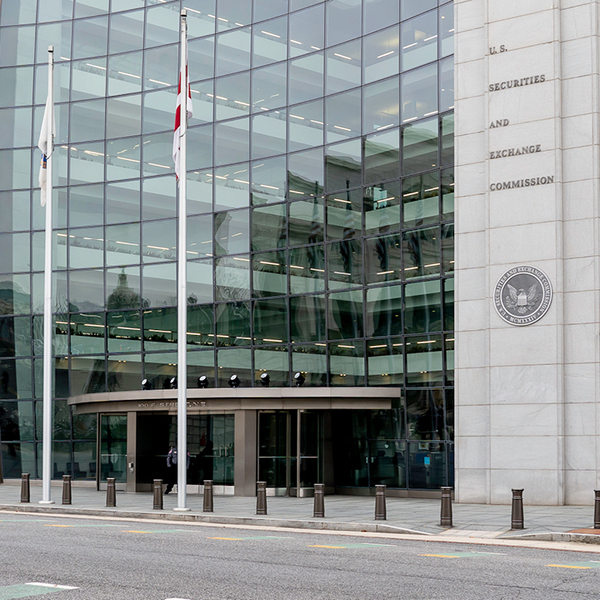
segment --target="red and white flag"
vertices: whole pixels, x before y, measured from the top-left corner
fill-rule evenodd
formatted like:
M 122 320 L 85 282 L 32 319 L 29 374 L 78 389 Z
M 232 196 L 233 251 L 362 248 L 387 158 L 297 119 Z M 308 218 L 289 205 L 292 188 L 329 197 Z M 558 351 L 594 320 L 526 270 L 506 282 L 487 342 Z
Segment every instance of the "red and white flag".
M 177 180 L 180 176 L 180 160 L 179 160 L 181 144 L 181 111 L 182 97 L 181 93 L 182 87 L 182 72 L 180 72 L 179 78 L 175 123 L 173 145 L 173 150 L 172 152 Z M 191 90 L 189 78 L 188 62 L 187 47 L 186 50 L 186 60 L 185 71 L 186 87 L 188 91 L 187 106 L 187 118 L 189 119 L 193 116 L 193 112 L 191 94 Z

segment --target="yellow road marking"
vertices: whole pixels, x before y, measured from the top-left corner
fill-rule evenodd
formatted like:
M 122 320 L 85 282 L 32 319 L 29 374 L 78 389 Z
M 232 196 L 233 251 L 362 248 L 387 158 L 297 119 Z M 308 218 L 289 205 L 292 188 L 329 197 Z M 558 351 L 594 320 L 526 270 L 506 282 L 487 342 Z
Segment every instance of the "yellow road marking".
M 155 532 L 145 531 L 129 530 L 125 530 L 122 532 L 135 533 L 141 533 L 146 534 L 153 533 Z
M 574 569 L 589 569 L 592 567 L 584 566 L 562 565 L 554 564 L 553 564 L 548 564 L 547 567 L 567 568 Z
M 224 540 L 237 541 L 243 541 L 243 538 L 238 538 L 220 537 L 209 537 L 208 539 Z
M 419 554 L 419 556 L 432 557 L 451 558 L 460 558 L 460 556 L 456 555 L 433 554 Z
M 71 525 L 53 524 L 46 524 L 43 526 L 52 527 L 60 527 L 64 528 L 69 527 L 74 527 Z
M 321 545 L 309 545 L 308 547 L 326 548 L 335 549 L 342 549 L 347 548 L 343 546 L 339 546 Z

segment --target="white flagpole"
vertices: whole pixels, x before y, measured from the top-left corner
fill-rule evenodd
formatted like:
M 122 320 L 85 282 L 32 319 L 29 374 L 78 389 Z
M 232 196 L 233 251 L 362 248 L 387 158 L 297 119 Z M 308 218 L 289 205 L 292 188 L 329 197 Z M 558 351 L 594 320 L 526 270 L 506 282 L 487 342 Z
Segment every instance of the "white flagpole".
M 54 50 L 52 45 L 48 47 L 48 103 L 50 110 L 47 132 L 46 191 L 45 248 L 44 285 L 44 312 L 43 373 L 43 391 L 42 484 L 42 500 L 39 504 L 53 504 L 51 497 L 51 461 L 52 439 L 52 382 L 53 378 L 52 317 L 52 186 L 52 170 L 54 143 L 54 103 L 53 90 Z
M 177 511 L 187 511 L 186 502 L 187 470 L 187 206 L 186 137 L 188 113 L 188 97 L 189 89 L 187 55 L 187 12 L 184 8 L 181 12 L 181 55 L 180 78 L 180 94 L 181 100 L 180 115 L 179 196 L 178 265 L 178 357 L 177 383 L 178 395 L 177 411 L 178 499 Z

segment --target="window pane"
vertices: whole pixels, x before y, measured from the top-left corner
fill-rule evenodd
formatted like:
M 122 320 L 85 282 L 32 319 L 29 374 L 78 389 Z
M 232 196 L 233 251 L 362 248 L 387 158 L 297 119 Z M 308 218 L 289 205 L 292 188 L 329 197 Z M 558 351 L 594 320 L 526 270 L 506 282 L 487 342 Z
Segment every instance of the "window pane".
M 324 240 L 324 203 L 323 198 L 314 197 L 313 199 L 294 202 L 290 204 L 289 240 L 289 245 L 313 244 Z
M 399 71 L 399 27 L 396 26 L 369 36 L 364 39 L 364 65 L 365 83 L 369 83 L 386 77 L 396 75 Z
M 254 310 L 253 314 L 254 324 L 254 344 L 263 344 L 287 342 L 288 338 L 287 311 L 287 298 L 280 298 L 278 299 L 265 299 L 254 302 Z
M 396 77 L 389 80 L 367 86 L 363 88 L 363 132 L 367 133 L 373 131 L 385 129 L 399 124 L 399 79 Z
M 285 200 L 286 165 L 286 161 L 284 156 L 275 158 L 256 161 L 252 164 L 252 194 L 251 199 L 253 205 L 257 205 L 276 202 Z
M 216 53 L 217 57 L 216 70 L 216 75 L 218 76 L 245 70 L 250 68 L 251 28 L 244 28 L 219 34 L 217 38 Z
M 327 245 L 328 261 L 328 277 L 330 289 L 336 289 L 360 286 L 363 284 L 362 245 L 362 240 L 349 237 L 341 241 L 332 243 Z
M 386 184 L 378 184 L 364 189 L 363 200 L 363 205 L 365 213 L 365 234 L 378 233 L 385 233 L 399 229 L 400 219 L 400 186 L 399 182 L 393 182 Z
M 139 267 L 127 267 L 129 268 L 111 269 L 107 269 L 106 274 L 106 282 L 107 298 L 106 305 L 108 309 L 138 308 L 141 302 L 140 291 L 140 274 Z
M 285 60 L 287 57 L 287 17 L 275 19 L 255 27 L 253 34 L 253 68 L 274 62 Z M 261 9 L 255 4 L 255 21 L 256 19 L 256 14 Z M 277 12 L 270 12 L 267 17 L 275 16 Z M 287 4 L 287 0 L 278 0 L 282 4 Z
M 439 187 L 438 172 L 406 178 L 403 182 L 403 223 L 405 227 L 415 227 L 437 222 L 439 221 Z
M 126 54 L 110 57 L 108 63 L 108 95 L 118 95 L 139 92 L 141 91 L 142 75 L 142 52 L 134 52 Z
M 248 210 L 242 210 L 240 211 L 234 211 L 218 213 L 215 216 L 215 254 L 218 256 L 226 254 L 235 254 L 249 251 L 249 215 Z
M 311 293 L 325 290 L 325 251 L 323 243 L 294 249 L 290 250 L 290 293 Z
M 175 350 L 177 343 L 177 308 L 158 308 L 160 309 L 146 310 L 143 311 L 144 343 L 144 347 L 145 351 Z M 150 362 L 155 363 L 159 355 L 154 355 Z M 148 376 L 148 370 L 145 375 Z
M 366 34 L 399 21 L 399 2 L 396 0 L 364 0 L 364 33 Z
M 329 322 L 328 326 L 330 339 L 349 339 L 363 336 L 363 294 L 361 290 L 331 293 L 329 296 Z
M 286 204 L 279 204 L 274 206 L 262 207 L 253 209 L 252 216 L 252 250 L 254 251 L 278 248 L 285 248 L 287 239 L 287 225 Z
M 257 159 L 278 154 L 284 154 L 286 146 L 286 111 L 273 111 L 258 115 L 252 116 L 252 158 Z
M 454 61 L 452 57 L 444 60 L 440 61 L 440 103 L 439 110 L 443 111 L 454 108 Z
M 286 102 L 286 64 L 284 63 L 260 69 L 253 71 L 252 78 L 252 111 L 259 112 L 285 106 Z
M 361 0 L 330 0 L 326 5 L 326 17 L 327 31 L 326 40 L 328 47 L 353 38 L 358 37 L 361 33 Z
M 411 278 L 440 273 L 440 261 L 439 254 L 440 250 L 439 235 L 439 231 L 437 227 L 432 228 L 416 230 L 405 232 L 403 244 L 404 248 L 404 262 L 405 278 Z
M 341 91 L 357 86 L 361 85 L 361 42 L 358 40 L 329 49 L 326 53 L 327 70 L 326 91 L 327 94 L 335 93 Z
M 35 27 L 28 26 L 26 27 L 14 27 L 4 28 L 0 37 L 0 66 L 9 66 L 26 64 L 30 64 L 34 62 L 35 33 Z
M 0 88 L 0 107 L 9 107 L 27 105 L 32 105 L 33 81 L 33 67 L 19 67 L 15 68 L 3 68 L 1 72 L 2 76 L 3 84 Z M 46 85 L 46 94 L 47 92 L 47 83 Z
M 69 320 L 70 340 L 70 353 L 74 355 L 101 354 L 105 354 L 105 331 L 104 314 L 100 313 L 94 314 L 86 313 L 84 314 L 75 314 L 71 315 Z
M 250 298 L 250 261 L 248 255 L 242 256 L 220 258 L 215 260 L 215 297 L 216 301 L 221 301 L 242 300 Z
M 142 203 L 142 215 L 144 220 L 156 218 L 175 217 L 175 208 L 176 186 L 173 176 L 167 176 L 165 177 L 155 177 L 143 180 Z M 212 206 L 212 199 L 210 199 L 210 206 Z
M 106 133 L 107 137 L 119 137 L 137 134 L 141 128 L 141 94 L 122 96 L 118 98 L 109 98 L 106 105 L 107 115 L 107 129 Z
M 327 143 L 339 141 L 351 137 L 359 136 L 361 132 L 361 122 L 360 89 L 330 97 L 326 99 L 326 112 L 327 134 L 326 139 Z
M 372 238 L 367 241 L 365 272 L 366 280 L 367 284 L 378 283 L 400 280 L 402 275 L 401 258 L 402 239 L 400 233 Z
M 250 302 L 233 302 L 235 303 L 217 304 L 216 309 L 217 346 L 250 345 L 251 341 L 250 330 L 251 321 L 250 312 Z M 220 352 L 218 352 L 218 357 L 219 365 L 221 365 L 219 356 Z
M 305 378 L 304 387 L 327 386 L 327 368 L 326 349 L 325 344 L 315 344 L 295 346 L 292 347 L 292 372 L 301 372 Z
M 323 152 L 322 148 L 313 150 L 291 154 L 288 158 L 288 191 L 292 200 L 303 196 L 317 195 L 323 193 L 324 175 Z
M 410 125 L 405 128 L 403 132 L 403 174 L 407 174 L 427 170 L 438 166 L 438 129 L 439 125 L 438 118 L 434 118 Z
M 452 2 L 440 7 L 439 11 L 440 51 L 440 56 L 447 56 L 454 53 L 454 7 Z
M 441 336 L 426 336 L 407 339 L 406 348 L 407 363 L 406 372 L 406 381 L 407 385 L 420 386 L 425 386 L 439 384 L 443 382 L 442 358 L 443 356 Z
M 107 313 L 108 352 L 137 352 L 142 350 L 141 337 L 141 320 L 139 311 L 118 311 Z
M 434 10 L 422 15 L 402 24 L 402 70 L 406 71 L 429 62 L 436 60 L 438 52 L 437 35 L 437 11 Z
M 289 356 L 287 347 L 281 347 L 274 346 L 262 349 L 258 349 L 254 351 L 255 365 L 255 372 L 254 385 L 259 387 L 261 374 L 266 372 L 269 376 L 271 386 L 284 387 L 289 386 L 290 367 L 289 366 Z
M 248 71 L 247 73 L 238 74 L 217 79 L 215 89 L 216 119 L 221 120 L 244 116 L 248 114 L 250 109 L 250 75 Z
M 367 290 L 367 317 L 366 336 L 371 337 L 397 335 L 402 333 L 402 294 L 402 285 L 391 286 L 372 288 Z
M 294 107 L 289 114 L 289 142 L 288 147 L 290 151 L 298 150 L 321 145 L 324 143 L 323 135 L 324 127 L 324 104 L 322 99 L 302 105 Z
M 433 64 L 402 75 L 402 122 L 406 123 L 424 116 L 428 116 L 437 113 L 438 106 L 437 65 Z
M 104 272 L 100 269 L 95 270 L 71 271 L 68 276 L 69 284 L 69 303 L 71 310 L 75 311 L 100 310 L 104 307 Z
M 294 104 L 314 99 L 323 95 L 324 56 L 322 52 L 290 61 L 289 66 L 289 104 Z
M 405 333 L 417 333 L 435 331 L 439 331 L 441 327 L 440 281 L 429 281 L 428 282 L 410 283 L 405 286 L 405 303 L 404 326 Z
M 134 11 L 129 13 L 111 15 L 109 40 L 110 40 L 109 52 L 113 54 L 135 50 L 143 48 L 143 24 L 144 11 Z
M 248 118 L 242 118 L 215 125 L 215 165 L 226 164 L 248 160 L 249 156 L 249 122 Z
M 400 386 L 404 383 L 403 370 L 403 345 L 399 342 L 400 338 L 390 338 L 392 339 L 374 340 L 367 341 L 368 371 L 368 386 Z
M 98 140 L 104 138 L 105 106 L 105 99 L 73 103 L 71 106 L 71 142 L 75 142 L 91 140 Z
M 107 43 L 108 21 L 108 17 L 100 17 L 96 18 L 73 21 L 73 59 L 105 55 L 107 54 Z
M 215 170 L 215 210 L 222 210 L 245 207 L 249 205 L 249 166 L 247 162 L 242 164 L 219 168 Z
M 188 281 L 187 289 L 188 299 L 192 304 L 213 302 L 213 267 L 212 260 L 207 261 L 193 261 L 189 262 L 187 267 Z M 189 306 L 189 311 L 193 308 Z
M 253 256 L 253 297 L 257 298 L 283 295 L 287 293 L 287 263 L 285 251 L 258 253 Z
M 435 7 L 437 3 L 436 0 L 401 0 L 401 19 L 404 20 Z
M 374 183 L 388 179 L 396 179 L 399 175 L 399 129 L 393 129 L 393 130 L 369 136 L 365 141 L 364 145 L 365 179 L 365 184 Z
M 250 387 L 253 379 L 253 375 L 251 367 L 251 349 L 235 349 L 221 349 L 217 350 L 217 362 L 218 366 L 217 373 L 217 382 L 218 387 L 229 387 L 229 380 L 232 375 L 237 375 L 240 380 L 241 387 Z
M 359 386 L 364 385 L 364 341 L 353 341 L 348 343 L 335 343 L 329 344 L 330 366 L 330 386 Z
M 151 7 L 146 10 L 146 32 L 145 47 L 150 47 L 177 42 L 179 37 L 179 8 L 172 5 Z
M 101 227 L 95 228 L 71 229 L 69 236 L 69 264 L 70 268 L 79 268 L 102 267 L 104 263 L 104 233 Z
M 325 299 L 323 295 L 307 295 L 303 296 L 290 298 L 291 339 L 292 343 L 298 343 L 323 340 L 326 338 L 325 317 Z
M 290 22 L 290 56 L 293 57 L 319 50 L 324 47 L 324 40 L 323 36 L 324 28 L 324 4 L 300 12 L 292 13 L 289 18 Z M 316 2 L 309 2 L 316 5 Z
M 166 264 L 146 265 L 143 268 L 143 299 L 144 305 L 152 306 L 169 305 L 173 305 L 177 304 L 176 276 L 176 263 L 164 263 Z
M 177 222 L 174 218 L 169 220 L 155 221 L 142 223 L 142 254 L 144 263 L 148 263 L 173 260 L 177 260 L 177 247 L 176 240 L 177 234 L 176 230 Z
M 189 77 L 191 82 L 207 79 L 214 76 L 214 47 L 215 43 L 213 37 L 196 40 L 191 40 L 188 45 L 188 63 L 190 66 Z M 189 10 L 188 15 L 188 23 L 190 23 L 190 18 L 193 13 Z M 193 97 L 194 102 L 197 99 Z

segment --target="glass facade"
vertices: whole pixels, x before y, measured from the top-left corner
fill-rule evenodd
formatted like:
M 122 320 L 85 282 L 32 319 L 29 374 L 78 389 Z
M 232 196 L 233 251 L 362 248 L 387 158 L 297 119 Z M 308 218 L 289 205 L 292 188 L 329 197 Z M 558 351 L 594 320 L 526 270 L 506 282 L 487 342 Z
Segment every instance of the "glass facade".
M 193 110 L 188 132 L 188 387 L 195 387 L 198 376 L 207 375 L 211 386 L 225 387 L 234 371 L 244 386 L 260 386 L 260 373 L 269 372 L 272 386 L 291 386 L 294 372 L 303 372 L 306 386 L 395 386 L 403 389 L 400 405 L 382 415 L 367 411 L 333 414 L 341 452 L 354 453 L 361 467 L 336 466 L 340 485 L 359 486 L 381 482 L 398 487 L 432 488 L 452 481 L 453 399 L 453 102 L 453 3 L 442 0 L 8 0 L 0 3 L 0 433 L 5 477 L 41 474 L 41 408 L 44 215 L 37 186 L 39 152 L 36 147 L 47 93 L 47 46 L 55 46 L 56 147 L 54 157 L 53 271 L 55 380 L 54 441 L 55 476 L 96 477 L 87 466 L 96 461 L 96 419 L 71 414 L 66 397 L 97 392 L 139 390 L 143 377 L 162 389 L 176 373 L 177 218 L 176 185 L 171 154 L 178 71 L 179 12 L 188 9 L 189 57 Z M 393 457 L 394 475 L 388 477 L 380 459 Z M 435 475 L 420 475 L 426 465 L 436 464 Z

